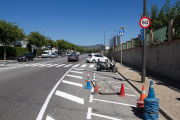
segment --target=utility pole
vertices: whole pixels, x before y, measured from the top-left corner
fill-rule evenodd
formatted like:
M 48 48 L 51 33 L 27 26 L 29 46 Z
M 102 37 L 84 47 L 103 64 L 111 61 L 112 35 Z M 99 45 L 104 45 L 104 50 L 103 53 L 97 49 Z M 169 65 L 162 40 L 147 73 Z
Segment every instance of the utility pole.
M 142 50 L 142 73 L 141 82 L 144 83 L 145 83 L 146 69 L 146 28 L 144 28 L 144 38 Z M 144 0 L 143 14 L 144 18 L 146 15 L 146 0 Z
M 104 32 L 104 54 L 105 52 L 105 28 L 103 26 Z

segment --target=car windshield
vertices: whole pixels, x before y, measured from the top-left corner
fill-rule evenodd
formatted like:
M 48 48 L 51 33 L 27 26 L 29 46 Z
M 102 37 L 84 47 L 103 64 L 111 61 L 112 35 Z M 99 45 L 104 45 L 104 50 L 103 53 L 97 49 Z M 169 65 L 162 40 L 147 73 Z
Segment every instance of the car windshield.
M 24 53 L 22 54 L 23 56 L 28 55 L 28 53 Z
M 55 53 L 54 53 L 50 55 L 55 55 Z
M 43 52 L 42 54 L 47 54 L 47 52 Z

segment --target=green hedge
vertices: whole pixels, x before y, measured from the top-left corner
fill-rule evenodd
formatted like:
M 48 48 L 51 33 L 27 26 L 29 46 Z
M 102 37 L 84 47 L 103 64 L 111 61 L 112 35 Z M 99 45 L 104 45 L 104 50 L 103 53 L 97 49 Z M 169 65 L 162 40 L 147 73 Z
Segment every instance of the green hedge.
M 28 53 L 31 52 L 27 49 L 29 48 L 15 47 L 6 47 L 6 57 L 16 57 L 23 54 L 24 53 Z M 4 49 L 1 45 L 0 47 L 0 57 L 3 58 L 4 56 Z

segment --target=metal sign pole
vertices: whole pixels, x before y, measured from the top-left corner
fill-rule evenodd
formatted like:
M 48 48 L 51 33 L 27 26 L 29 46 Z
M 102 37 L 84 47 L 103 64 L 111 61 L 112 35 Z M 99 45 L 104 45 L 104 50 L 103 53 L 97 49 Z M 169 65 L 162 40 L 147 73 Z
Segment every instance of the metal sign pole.
M 121 38 L 120 42 L 121 40 L 121 67 L 122 65 L 122 35 Z
M 144 83 L 145 83 L 146 69 L 146 30 L 144 27 L 144 38 L 142 50 L 142 73 L 141 82 Z M 146 16 L 146 0 L 144 0 L 144 5 L 143 16 Z

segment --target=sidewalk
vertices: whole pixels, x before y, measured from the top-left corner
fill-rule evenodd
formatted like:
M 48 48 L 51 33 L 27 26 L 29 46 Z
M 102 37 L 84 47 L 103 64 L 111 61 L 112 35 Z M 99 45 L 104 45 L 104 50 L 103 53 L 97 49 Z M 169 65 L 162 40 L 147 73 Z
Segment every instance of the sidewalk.
M 180 105 L 180 82 L 174 81 L 162 76 L 147 72 L 146 74 L 145 83 L 141 83 L 141 69 L 140 69 L 130 66 L 123 64 L 122 68 L 120 64 L 120 63 L 117 62 L 116 66 L 118 66 L 118 70 L 119 74 L 127 80 L 127 82 L 128 82 L 133 85 L 140 91 L 142 90 L 142 85 L 145 85 L 146 93 L 147 96 L 148 94 L 150 80 L 153 80 L 155 93 L 155 97 L 160 99 L 160 109 L 166 113 L 171 119 L 176 120 L 180 119 L 180 113 L 179 115 Z

